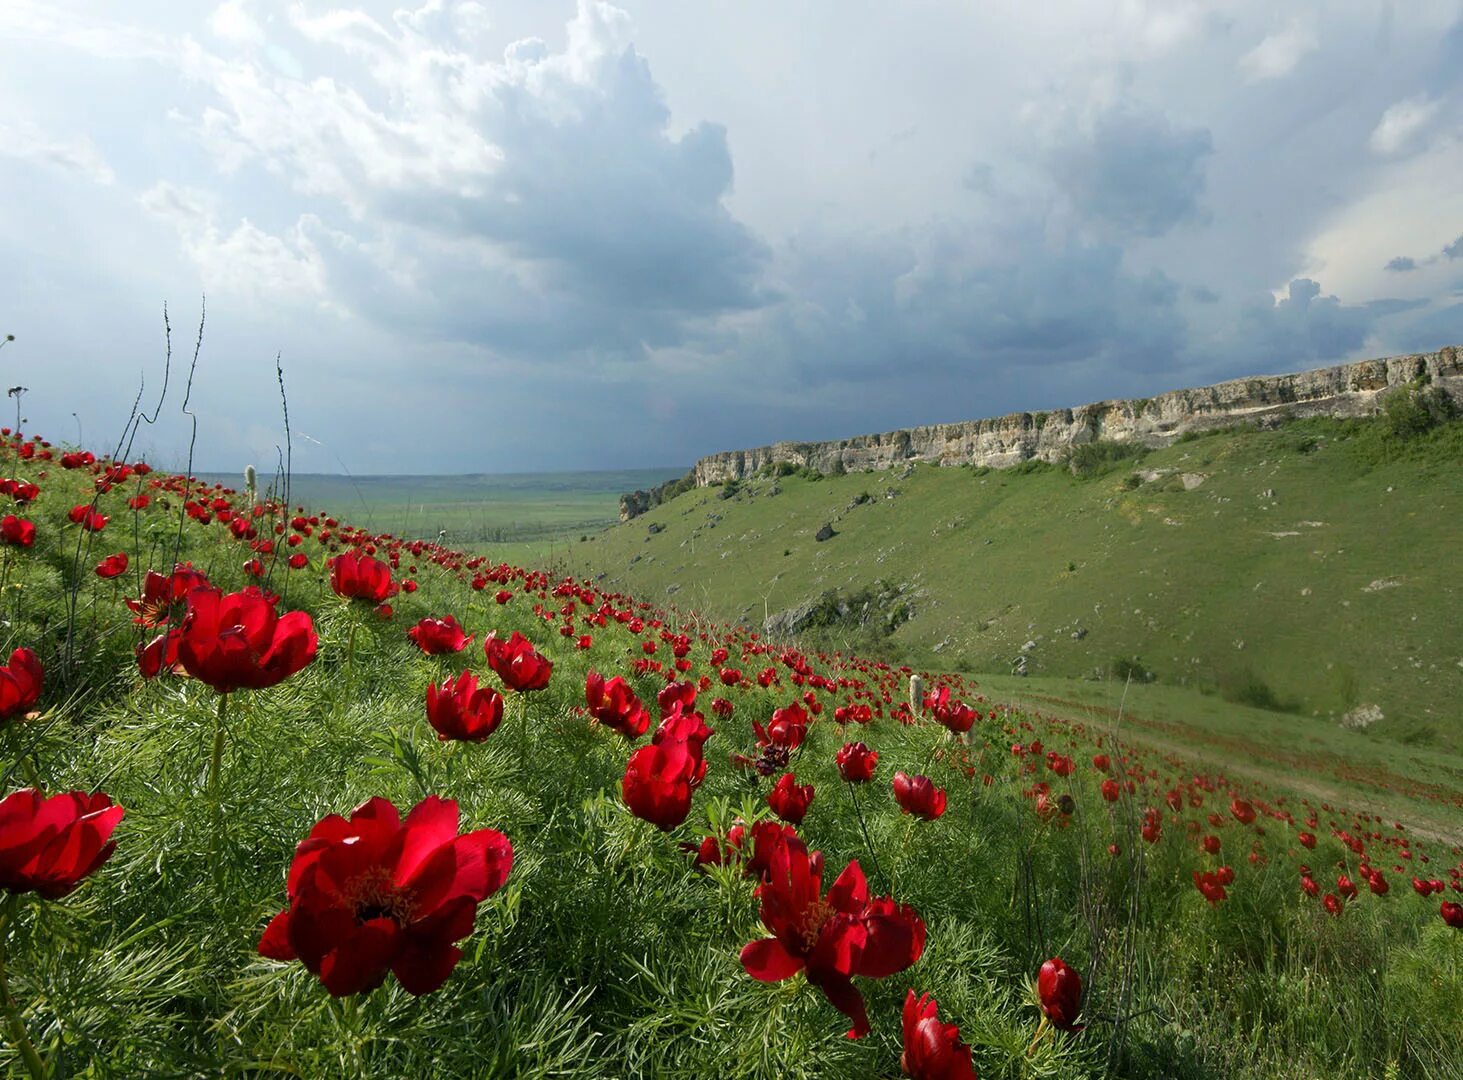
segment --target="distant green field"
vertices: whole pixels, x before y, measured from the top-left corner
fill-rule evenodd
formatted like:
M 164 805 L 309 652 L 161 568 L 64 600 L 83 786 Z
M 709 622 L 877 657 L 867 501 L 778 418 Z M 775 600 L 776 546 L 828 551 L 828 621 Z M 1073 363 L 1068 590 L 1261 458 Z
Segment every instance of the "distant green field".
M 767 475 L 730 488 L 699 488 L 571 549 L 570 569 L 605 571 L 612 587 L 715 617 L 754 623 L 822 597 L 824 606 L 803 639 L 926 665 L 1007 674 L 1024 661 L 1029 676 L 1111 678 L 1127 665 L 1144 677 L 1278 713 L 1334 720 L 1360 706 L 1377 706 L 1384 717 L 1371 734 L 1415 748 L 1463 751 L 1463 575 L 1463 421 L 1402 443 L 1383 436 L 1376 422 L 1300 421 L 1273 431 L 1233 430 L 1179 443 L 1137 459 L 1105 462 L 1085 480 L 1040 462 L 1004 471 L 930 466 L 842 476 Z M 815 534 L 827 523 L 835 534 L 820 543 Z
M 581 535 L 598 531 L 618 519 L 618 499 L 622 493 L 652 486 L 685 473 L 684 467 L 651 469 L 544 473 L 402 476 L 350 476 L 298 473 L 291 478 L 290 502 L 310 508 L 328 508 L 332 514 L 347 516 L 355 524 L 403 537 L 436 539 L 444 531 L 452 546 L 480 550 L 511 544 L 503 552 L 546 551 L 552 544 L 575 540 Z M 235 474 L 202 474 L 204 478 L 238 488 L 243 479 Z M 270 481 L 260 476 L 261 487 Z

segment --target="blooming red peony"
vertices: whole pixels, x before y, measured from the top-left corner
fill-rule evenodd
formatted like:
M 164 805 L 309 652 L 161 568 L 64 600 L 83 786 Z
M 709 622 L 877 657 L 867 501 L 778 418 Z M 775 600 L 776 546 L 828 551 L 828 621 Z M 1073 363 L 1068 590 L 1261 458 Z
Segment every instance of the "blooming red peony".
M 313 663 L 319 642 L 309 613 L 297 611 L 278 616 L 274 604 L 254 586 L 241 592 L 226 594 L 214 586 L 196 588 L 187 595 L 188 613 L 176 639 L 177 662 L 190 675 L 224 694 L 240 689 L 260 689 L 273 686 Z
M 331 588 L 338 595 L 346 599 L 361 599 L 378 605 L 397 593 L 399 587 L 392 582 L 390 569 L 387 564 L 363 552 L 347 551 L 328 561 Z
M 44 670 L 37 656 L 31 649 L 23 647 L 13 651 L 6 666 L 0 668 L 0 723 L 19 715 L 24 715 L 38 702 L 44 683 Z
M 628 739 L 635 740 L 648 730 L 650 714 L 628 683 L 621 677 L 617 676 L 607 681 L 597 672 L 591 670 L 586 677 L 585 693 L 588 710 L 595 720 Z
M 14 893 L 35 892 L 48 899 L 57 899 L 73 891 L 85 877 L 102 865 L 113 854 L 116 842 L 109 839 L 125 810 L 103 793 L 68 792 L 47 797 L 34 788 L 16 791 L 0 802 L 0 886 Z
M 792 825 L 799 825 L 805 816 L 815 795 L 814 785 L 798 786 L 793 772 L 783 774 L 766 798 L 768 805 L 778 817 Z
M 483 741 L 497 729 L 504 712 L 504 697 L 488 686 L 479 686 L 475 675 L 465 670 L 455 678 L 449 677 L 440 686 L 429 684 L 426 691 L 426 710 L 428 721 L 437 733 L 440 740 Z
M 836 754 L 836 763 L 841 776 L 848 782 L 867 782 L 871 780 L 878 760 L 878 752 L 869 749 L 863 742 L 846 743 Z
M 407 636 L 427 655 L 440 655 L 459 652 L 472 642 L 474 636 L 465 636 L 462 628 L 450 613 L 442 619 L 424 618 L 407 631 Z
M 34 524 L 29 520 L 20 518 L 10 513 L 0 520 L 0 543 L 16 546 L 27 547 L 32 547 L 35 541 L 36 529 Z
M 936 787 L 928 777 L 921 775 L 911 777 L 899 770 L 893 780 L 893 788 L 896 800 L 904 813 L 913 815 L 927 821 L 940 817 L 946 809 L 946 791 Z
M 937 1004 L 930 994 L 926 994 L 917 999 L 911 988 L 907 993 L 903 1009 L 903 1050 L 900 1063 L 905 1074 L 916 1080 L 977 1080 L 969 1047 L 960 1040 L 958 1026 L 941 1023 L 937 1015 Z
M 110 555 L 101 560 L 95 568 L 95 572 L 98 577 L 104 579 L 110 579 L 115 578 L 126 572 L 129 564 L 129 556 L 125 551 Z
M 810 855 L 801 843 L 787 842 L 771 850 L 764 880 L 757 890 L 762 922 L 775 936 L 750 942 L 739 954 L 746 972 L 759 981 L 775 983 L 805 970 L 808 981 L 819 988 L 833 1005 L 853 1021 L 848 1037 L 859 1038 L 870 1030 L 862 996 L 852 983 L 852 975 L 880 978 L 902 971 L 918 960 L 923 950 L 926 927 L 911 907 L 898 905 L 889 897 L 870 899 L 862 870 L 856 860 L 849 863 L 824 897 L 821 884 L 823 863 L 821 852 Z
M 552 662 L 537 652 L 532 644 L 515 630 L 507 641 L 500 639 L 495 631 L 489 633 L 484 640 L 484 649 L 489 665 L 507 688 L 520 692 L 525 692 L 543 689 L 548 685 L 552 669 Z
M 334 997 L 343 997 L 379 987 L 389 971 L 414 996 L 431 992 L 440 986 L 463 955 L 454 943 L 472 933 L 478 903 L 503 887 L 512 866 L 513 848 L 504 834 L 487 828 L 458 836 L 458 804 L 432 795 L 419 802 L 403 823 L 394 804 L 377 796 L 356 808 L 348 821 L 336 814 L 323 818 L 297 847 L 287 878 L 288 907 L 271 920 L 257 947 L 262 956 L 280 960 L 300 959 Z

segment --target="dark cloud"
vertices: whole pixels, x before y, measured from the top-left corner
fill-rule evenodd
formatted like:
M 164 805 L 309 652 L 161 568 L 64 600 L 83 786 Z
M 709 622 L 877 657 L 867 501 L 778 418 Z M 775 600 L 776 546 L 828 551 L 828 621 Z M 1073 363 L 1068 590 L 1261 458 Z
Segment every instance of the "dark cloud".
M 1236 374 L 1283 368 L 1292 370 L 1323 363 L 1340 361 L 1356 353 L 1387 318 L 1423 307 L 1427 302 L 1419 300 L 1382 299 L 1348 305 L 1335 296 L 1322 295 L 1320 283 L 1304 277 L 1290 281 L 1287 296 L 1277 301 L 1270 298 L 1252 301 L 1240 311 L 1235 325 L 1221 339 L 1211 362 Z
M 1443 254 L 1451 259 L 1456 258 L 1463 257 L 1463 234 L 1460 234 L 1457 238 L 1443 248 Z
M 1178 224 L 1200 216 L 1199 199 L 1204 189 L 1203 160 L 1214 150 L 1208 129 L 1178 127 L 1162 114 L 1118 108 L 1099 115 L 1088 127 L 1067 132 L 1049 152 L 1052 175 L 1079 213 L 1129 234 L 1145 237 L 1161 236 Z
M 1415 270 L 1418 264 L 1415 259 L 1409 256 L 1396 256 L 1388 261 L 1383 268 L 1388 271 L 1399 272 L 1407 272 Z

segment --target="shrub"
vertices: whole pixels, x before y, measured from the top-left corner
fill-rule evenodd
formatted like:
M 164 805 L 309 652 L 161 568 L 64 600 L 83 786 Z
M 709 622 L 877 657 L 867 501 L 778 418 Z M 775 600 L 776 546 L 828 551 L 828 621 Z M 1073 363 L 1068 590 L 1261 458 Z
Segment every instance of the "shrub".
M 1113 660 L 1111 666 L 1113 678 L 1125 682 L 1130 680 L 1136 682 L 1149 683 L 1155 681 L 1156 674 L 1144 666 L 1139 657 L 1118 657 Z
M 1457 406 L 1447 394 L 1438 388 L 1415 383 L 1390 393 L 1383 402 L 1383 418 L 1387 434 L 1399 440 L 1408 440 L 1424 433 L 1439 425 L 1457 417 Z
M 1122 463 L 1141 460 L 1149 451 L 1147 447 L 1137 443 L 1106 440 L 1097 440 L 1070 448 L 1064 460 L 1071 473 L 1078 478 L 1087 479 L 1106 473 Z

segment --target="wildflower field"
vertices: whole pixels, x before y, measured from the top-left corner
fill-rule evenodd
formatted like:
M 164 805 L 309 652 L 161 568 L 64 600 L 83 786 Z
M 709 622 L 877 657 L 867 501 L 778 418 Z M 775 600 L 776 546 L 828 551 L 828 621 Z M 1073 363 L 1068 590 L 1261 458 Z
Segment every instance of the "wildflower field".
M 0 454 L 0 612 L 6 631 L 0 698 L 5 777 L 0 814 L 0 972 L 9 1076 L 738 1077 L 1458 1077 L 1463 1066 L 1463 829 L 1445 790 L 1435 800 L 1446 826 L 1415 837 L 1407 822 L 1211 768 L 1127 737 L 1120 712 L 1075 722 L 1004 704 L 958 673 L 916 672 L 870 657 L 818 652 L 604 590 L 592 577 L 561 578 L 430 543 L 373 534 L 274 494 L 208 485 L 6 431 Z

